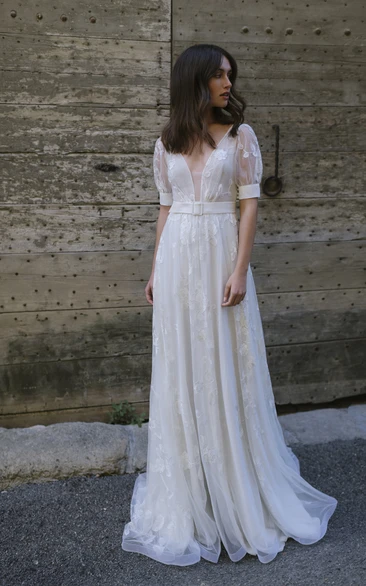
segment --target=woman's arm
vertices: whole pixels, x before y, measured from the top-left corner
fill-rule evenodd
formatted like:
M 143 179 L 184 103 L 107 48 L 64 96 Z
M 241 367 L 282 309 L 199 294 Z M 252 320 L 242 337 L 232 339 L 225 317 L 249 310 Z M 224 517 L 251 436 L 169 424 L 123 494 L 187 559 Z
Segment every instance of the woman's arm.
M 236 265 L 234 271 L 227 282 L 224 291 L 224 301 L 221 306 L 232 306 L 238 304 L 244 299 L 246 292 L 246 283 L 248 268 L 250 261 L 256 229 L 258 202 L 258 198 L 250 198 L 240 200 L 240 214 L 239 235 L 238 252 Z
M 145 288 L 145 295 L 148 302 L 153 306 L 153 282 L 155 266 L 156 255 L 161 235 L 171 206 L 169 205 L 160 205 L 160 208 L 156 226 L 156 236 L 154 252 L 153 257 L 151 274 L 148 282 Z
M 155 184 L 159 194 L 160 208 L 156 228 L 156 238 L 153 258 L 151 275 L 145 289 L 145 295 L 148 302 L 153 306 L 153 280 L 154 276 L 156 255 L 160 240 L 161 235 L 171 206 L 173 202 L 172 188 L 169 181 L 167 164 L 165 156 L 165 148 L 160 137 L 156 140 L 155 145 L 153 159 L 153 168 Z
M 247 274 L 253 246 L 256 229 L 258 201 L 263 168 L 261 153 L 258 141 L 254 131 L 249 125 L 244 123 L 238 127 L 238 134 L 235 164 L 235 182 L 238 187 L 238 196 L 240 204 L 240 218 L 238 252 L 236 265 L 225 286 L 223 306 L 230 306 L 238 304 L 245 298 L 246 290 Z
M 169 211 L 171 206 L 165 205 L 160 205 L 160 208 L 156 226 L 156 236 L 155 247 L 153 256 L 152 269 L 151 273 L 153 274 L 155 269 L 155 265 L 156 255 L 158 247 L 160 240 L 161 234 L 168 216 Z
M 241 274 L 247 274 L 253 247 L 256 230 L 258 203 L 258 198 L 251 198 L 249 199 L 244 199 L 240 200 L 240 213 L 239 236 L 238 256 L 235 271 Z

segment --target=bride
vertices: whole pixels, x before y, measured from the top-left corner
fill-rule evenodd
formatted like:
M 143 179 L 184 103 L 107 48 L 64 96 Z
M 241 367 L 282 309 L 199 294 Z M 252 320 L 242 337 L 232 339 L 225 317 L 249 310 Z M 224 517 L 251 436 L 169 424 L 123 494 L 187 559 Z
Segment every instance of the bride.
M 235 59 L 225 50 L 215 45 L 189 46 L 176 61 L 171 77 L 171 117 L 155 144 L 153 167 L 160 205 L 151 275 L 145 289 L 147 302 L 153 306 L 152 361 L 147 463 L 146 471 L 137 476 L 131 501 L 131 519 L 123 528 L 122 547 L 125 551 L 141 553 L 162 563 L 184 566 L 199 562 L 201 558 L 217 563 L 223 545 L 232 561 L 237 562 L 247 554 L 257 556 L 261 563 L 272 562 L 289 537 L 306 546 L 322 540 L 338 500 L 314 488 L 301 476 L 299 459 L 286 444 L 277 415 L 267 360 L 261 319 L 250 262 L 256 227 L 257 211 L 263 167 L 259 144 L 253 128 L 244 121 L 245 103 L 236 90 L 237 66 Z M 236 214 L 237 200 L 240 214 L 239 227 Z

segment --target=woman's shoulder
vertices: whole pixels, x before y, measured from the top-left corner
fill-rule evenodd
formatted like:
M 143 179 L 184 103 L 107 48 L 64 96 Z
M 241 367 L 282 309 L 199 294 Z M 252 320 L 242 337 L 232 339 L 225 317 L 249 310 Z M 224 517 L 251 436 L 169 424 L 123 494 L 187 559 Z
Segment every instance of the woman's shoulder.
M 246 123 L 243 123 L 239 125 L 237 135 L 239 146 L 240 148 L 240 145 L 251 144 L 257 144 L 258 140 L 257 136 L 252 126 Z
M 246 135 L 248 134 L 255 135 L 254 128 L 253 130 L 252 126 L 246 123 L 243 123 L 239 125 L 238 130 L 238 134 Z
M 156 139 L 154 147 L 156 153 L 157 152 L 163 153 L 165 150 L 164 144 L 163 144 L 162 140 L 161 135 Z

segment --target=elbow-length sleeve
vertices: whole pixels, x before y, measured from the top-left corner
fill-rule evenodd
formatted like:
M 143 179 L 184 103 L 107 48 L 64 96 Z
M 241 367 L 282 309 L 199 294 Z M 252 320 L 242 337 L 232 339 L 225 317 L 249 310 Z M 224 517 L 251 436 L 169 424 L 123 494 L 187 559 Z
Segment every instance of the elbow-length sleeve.
M 260 198 L 260 185 L 262 177 L 263 169 L 262 159 L 260 149 L 256 135 L 251 127 L 247 124 L 241 124 L 238 130 L 238 137 L 236 157 L 236 184 L 238 187 L 238 199 L 256 198 Z
M 165 149 L 160 137 L 156 140 L 153 159 L 153 164 L 154 178 L 157 189 L 159 193 L 159 200 L 161 205 L 172 205 L 173 201 L 172 191 L 170 183 L 168 177 L 167 167 L 165 155 Z

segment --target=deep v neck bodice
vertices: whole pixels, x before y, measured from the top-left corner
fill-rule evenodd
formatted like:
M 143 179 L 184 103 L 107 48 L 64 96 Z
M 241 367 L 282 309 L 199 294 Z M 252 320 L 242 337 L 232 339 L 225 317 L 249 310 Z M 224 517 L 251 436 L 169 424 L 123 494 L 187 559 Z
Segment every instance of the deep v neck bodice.
M 189 174 L 194 196 L 196 201 L 200 201 L 201 197 L 202 189 L 202 183 L 203 175 L 213 154 L 219 147 L 223 141 L 227 136 L 233 126 L 232 124 L 222 137 L 217 144 L 215 149 L 212 149 L 202 169 L 198 171 L 192 171 L 189 166 L 187 161 L 183 154 L 180 153 L 179 155 L 184 161 L 186 167 Z

